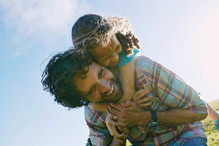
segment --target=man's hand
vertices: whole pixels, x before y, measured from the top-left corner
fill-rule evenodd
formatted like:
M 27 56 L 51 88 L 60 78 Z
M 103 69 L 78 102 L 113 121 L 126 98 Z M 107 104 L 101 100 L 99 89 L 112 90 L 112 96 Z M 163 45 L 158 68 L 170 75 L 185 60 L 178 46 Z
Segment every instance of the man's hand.
M 144 123 L 144 124 L 149 122 L 151 119 L 150 115 L 149 118 L 146 118 L 147 116 L 144 111 L 143 111 L 137 106 L 135 102 L 127 100 L 119 104 L 120 103 L 113 104 L 111 103 L 107 110 L 109 118 L 109 121 L 112 125 L 124 127 L 131 127 L 137 125 L 141 125 L 143 121 Z M 116 119 L 115 117 L 116 115 Z
M 128 133 L 126 133 L 130 131 L 122 131 L 124 130 L 120 128 L 120 130 L 119 128 L 120 132 L 123 132 L 121 134 L 119 133 L 116 127 L 117 126 L 115 126 L 110 123 L 110 119 L 109 115 L 107 115 L 106 120 L 106 124 L 108 129 L 110 133 L 115 139 L 121 143 L 123 143 L 124 140 L 128 137 Z

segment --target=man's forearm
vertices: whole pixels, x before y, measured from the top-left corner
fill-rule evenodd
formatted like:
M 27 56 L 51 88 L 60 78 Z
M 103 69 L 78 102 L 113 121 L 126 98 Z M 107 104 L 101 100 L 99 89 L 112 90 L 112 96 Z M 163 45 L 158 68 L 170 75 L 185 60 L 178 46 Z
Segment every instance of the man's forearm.
M 160 112 L 156 112 L 157 114 L 157 118 L 159 125 L 168 126 L 174 126 L 184 124 L 191 123 L 205 119 L 207 117 L 207 113 L 205 114 L 195 113 L 187 109 L 177 108 L 178 109 L 174 109 L 167 111 Z M 151 116 L 149 111 L 145 111 L 138 117 L 142 117 L 140 124 L 147 125 L 151 120 Z

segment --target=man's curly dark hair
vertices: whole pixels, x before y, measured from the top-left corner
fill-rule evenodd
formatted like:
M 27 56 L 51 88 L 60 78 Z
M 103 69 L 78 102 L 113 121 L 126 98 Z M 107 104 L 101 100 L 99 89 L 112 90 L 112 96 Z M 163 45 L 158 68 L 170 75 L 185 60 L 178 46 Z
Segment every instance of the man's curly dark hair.
M 89 101 L 78 92 L 74 84 L 74 77 L 79 74 L 80 75 L 84 75 L 88 72 L 89 68 L 88 67 L 92 62 L 92 60 L 90 56 L 86 53 L 81 50 L 73 49 L 69 49 L 63 53 L 59 53 L 59 54 L 53 56 L 47 65 L 42 75 L 42 79 L 41 81 L 45 90 L 49 91 L 51 94 L 55 96 L 54 100 L 65 107 L 72 108 L 80 107 L 89 103 Z
M 135 36 L 132 31 L 129 21 L 125 18 L 114 17 L 110 18 L 105 18 L 99 15 L 93 14 L 88 14 L 79 18 L 73 26 L 72 29 L 72 37 L 73 43 L 76 48 L 84 49 L 88 51 L 90 51 L 100 44 L 105 45 L 109 42 L 111 37 L 115 34 L 120 43 L 124 52 L 128 55 L 132 54 L 134 46 L 140 50 L 139 41 Z

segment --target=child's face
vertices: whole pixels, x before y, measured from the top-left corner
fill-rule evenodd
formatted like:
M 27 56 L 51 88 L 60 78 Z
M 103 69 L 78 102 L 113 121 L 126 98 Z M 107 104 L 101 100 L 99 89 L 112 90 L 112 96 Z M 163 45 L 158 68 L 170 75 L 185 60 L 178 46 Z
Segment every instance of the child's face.
M 99 45 L 90 52 L 96 62 L 104 66 L 108 67 L 112 67 L 117 65 L 119 61 L 119 56 L 122 50 L 122 48 L 120 44 L 120 43 L 115 35 L 110 39 L 109 45 L 108 43 L 107 46 L 103 47 L 102 45 Z

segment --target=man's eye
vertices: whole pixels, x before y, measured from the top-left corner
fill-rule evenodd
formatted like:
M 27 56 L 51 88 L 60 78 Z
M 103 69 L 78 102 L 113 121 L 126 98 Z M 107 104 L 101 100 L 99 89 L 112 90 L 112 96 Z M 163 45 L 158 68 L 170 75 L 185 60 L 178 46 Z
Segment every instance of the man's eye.
M 95 90 L 94 87 L 91 92 L 91 94 L 92 96 Z
M 92 88 L 89 92 L 89 96 L 92 96 L 95 90 L 95 88 Z
M 101 70 L 99 72 L 98 77 L 100 78 L 102 76 L 103 72 L 103 68 L 101 68 Z

